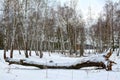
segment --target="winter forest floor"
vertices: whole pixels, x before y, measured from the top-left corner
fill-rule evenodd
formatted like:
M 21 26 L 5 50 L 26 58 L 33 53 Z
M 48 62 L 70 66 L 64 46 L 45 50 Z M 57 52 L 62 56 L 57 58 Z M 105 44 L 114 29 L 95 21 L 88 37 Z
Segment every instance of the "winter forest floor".
M 118 64 L 113 65 L 113 70 L 111 71 L 107 71 L 103 69 L 97 69 L 94 67 L 89 67 L 75 70 L 73 69 L 68 69 L 70 70 L 66 69 L 41 69 L 34 67 L 17 65 L 13 64 L 12 65 L 8 65 L 8 63 L 4 62 L 3 57 L 3 50 L 0 50 L 0 80 L 120 80 L 120 56 L 118 56 L 117 58 L 116 53 L 115 51 L 110 58 L 112 58 L 110 59 L 114 61 Z M 43 64 L 47 64 L 48 61 L 52 60 L 54 62 L 64 63 L 64 64 L 69 62 L 73 63 L 74 61 L 78 59 L 79 58 L 70 57 L 66 57 L 63 55 L 56 53 L 52 53 L 50 57 L 48 52 L 44 52 L 44 55 L 42 59 L 38 58 L 40 57 L 35 56 L 35 54 L 36 53 L 32 52 L 32 56 L 27 60 L 30 60 L 45 63 Z M 22 59 L 26 58 L 24 56 L 24 52 L 22 52 L 22 55 L 19 55 L 18 51 L 16 49 L 14 52 L 14 59 L 19 59 L 24 58 Z M 9 57 L 9 52 L 7 54 Z

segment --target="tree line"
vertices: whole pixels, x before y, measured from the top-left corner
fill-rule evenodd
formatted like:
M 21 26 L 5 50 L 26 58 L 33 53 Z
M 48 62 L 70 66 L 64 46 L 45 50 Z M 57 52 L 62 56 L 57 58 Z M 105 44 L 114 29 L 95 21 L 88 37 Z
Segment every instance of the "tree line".
M 92 41 L 93 39 L 93 44 L 97 46 L 99 48 L 96 50 L 101 51 L 102 51 L 107 48 L 112 48 L 114 52 L 115 48 L 119 48 L 120 50 L 120 2 L 113 3 L 112 1 L 106 1 L 106 3 L 103 9 L 104 12 L 101 14 L 100 15 L 98 19 L 95 24 L 93 24 L 90 28 L 89 33 L 91 36 Z
M 91 43 L 96 47 L 94 48 L 98 51 L 103 51 L 104 49 L 112 47 L 114 49 L 116 45 L 115 46 L 116 39 L 120 42 L 120 29 L 119 31 L 120 25 L 120 2 L 116 3 L 110 2 L 111 1 L 106 2 L 106 4 L 104 8 L 104 12 L 98 19 L 89 29 L 89 32 L 86 28 L 86 21 L 84 20 L 81 12 L 77 10 L 77 1 L 72 0 L 63 5 L 62 5 L 58 2 L 56 2 L 48 0 L 3 0 L 2 8 L 2 12 L 0 22 L 0 48 L 4 49 L 4 59 L 6 58 L 6 54 L 7 50 L 10 50 L 10 58 L 13 58 L 13 52 L 15 49 L 19 50 L 19 54 L 21 54 L 21 50 L 24 50 L 25 56 L 27 58 L 31 55 L 31 51 L 35 51 L 36 55 L 42 58 L 43 55 L 43 51 L 53 52 L 56 51 L 61 52 L 59 53 L 65 54 L 67 50 L 70 55 L 74 54 L 72 53 L 79 54 L 79 56 L 83 56 L 84 54 L 84 50 L 86 41 L 88 38 L 88 34 L 92 42 Z M 119 44 L 120 47 L 120 43 Z

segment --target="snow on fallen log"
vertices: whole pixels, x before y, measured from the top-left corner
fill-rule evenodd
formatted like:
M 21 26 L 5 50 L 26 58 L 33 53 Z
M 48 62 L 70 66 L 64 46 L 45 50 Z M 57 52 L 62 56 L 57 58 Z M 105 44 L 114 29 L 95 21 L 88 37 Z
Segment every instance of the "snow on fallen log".
M 112 70 L 112 64 L 116 62 L 109 60 L 109 56 L 110 57 L 112 53 L 111 50 L 106 54 L 101 54 L 89 57 L 86 57 L 78 59 L 74 62 L 72 63 L 68 62 L 70 63 L 64 63 L 60 64 L 62 63 L 57 63 L 53 61 L 48 61 L 50 62 L 46 64 L 44 63 L 33 61 L 31 61 L 27 59 L 18 59 L 6 58 L 6 62 L 8 62 L 10 64 L 17 64 L 25 66 L 33 66 L 37 67 L 41 69 L 51 68 L 52 69 L 79 69 L 83 67 L 89 67 L 94 66 L 108 70 Z

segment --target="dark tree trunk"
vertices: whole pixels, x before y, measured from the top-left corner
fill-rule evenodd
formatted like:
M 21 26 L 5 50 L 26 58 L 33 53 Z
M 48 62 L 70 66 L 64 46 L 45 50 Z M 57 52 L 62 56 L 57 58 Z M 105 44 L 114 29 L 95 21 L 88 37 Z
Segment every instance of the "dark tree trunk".
M 84 44 L 80 45 L 80 56 L 83 56 L 84 50 L 84 46 L 82 45 Z
M 28 42 L 25 42 L 25 57 L 28 58 L 29 57 L 28 54 Z
M 6 49 L 4 49 L 4 56 L 3 56 L 5 60 L 6 58 Z
M 12 44 L 10 54 L 10 58 L 13 58 L 13 46 Z

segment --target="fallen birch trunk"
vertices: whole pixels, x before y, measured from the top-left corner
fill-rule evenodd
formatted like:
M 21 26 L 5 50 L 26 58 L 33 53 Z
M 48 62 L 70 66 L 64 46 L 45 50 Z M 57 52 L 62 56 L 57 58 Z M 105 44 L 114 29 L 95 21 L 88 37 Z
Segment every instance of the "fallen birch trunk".
M 49 61 L 49 63 L 47 64 L 45 64 L 33 61 L 30 61 L 26 59 L 18 59 L 20 60 L 10 58 L 6 58 L 6 62 L 8 62 L 10 64 L 16 64 L 26 66 L 32 66 L 37 67 L 41 69 L 47 69 L 45 68 L 56 69 L 79 69 L 83 67 L 89 67 L 94 66 L 108 70 L 112 70 L 112 64 L 116 62 L 109 60 L 109 58 L 112 54 L 111 49 L 109 52 L 103 55 L 96 55 L 91 57 L 87 57 L 77 60 L 75 60 L 77 61 L 73 63 L 68 65 L 64 64 L 66 65 L 61 65 L 58 63 L 54 63 L 54 61 Z

